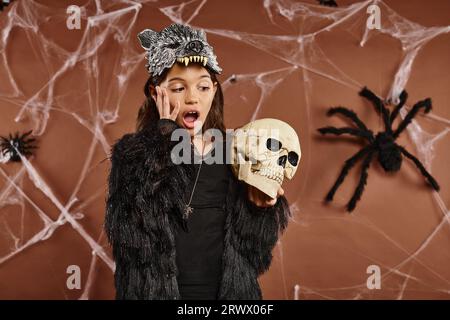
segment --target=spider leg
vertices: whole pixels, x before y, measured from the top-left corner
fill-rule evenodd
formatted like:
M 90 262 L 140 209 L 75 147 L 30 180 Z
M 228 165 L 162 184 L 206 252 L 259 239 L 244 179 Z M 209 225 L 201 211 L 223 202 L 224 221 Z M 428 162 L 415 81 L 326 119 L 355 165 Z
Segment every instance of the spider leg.
M 374 106 L 376 111 L 382 114 L 384 123 L 385 124 L 385 128 L 387 132 L 392 132 L 391 124 L 390 120 L 389 111 L 385 106 L 383 102 L 371 91 L 366 87 L 365 87 L 359 92 L 360 96 L 364 97 L 373 103 Z
M 349 212 L 353 211 L 356 206 L 356 203 L 359 201 L 364 190 L 364 188 L 367 182 L 368 172 L 367 174 L 374 152 L 375 151 L 371 150 L 364 160 L 362 165 L 360 179 L 357 187 L 351 199 L 348 203 L 347 205 L 347 209 Z
M 397 116 L 400 110 L 404 105 L 408 97 L 407 91 L 403 90 L 400 95 L 399 97 L 400 101 L 398 105 L 396 106 L 391 114 L 390 119 L 390 123 L 392 124 Z
M 352 110 L 348 109 L 344 107 L 338 106 L 339 107 L 334 107 L 329 109 L 327 113 L 328 117 L 338 113 L 341 114 L 350 119 L 358 126 L 358 128 L 364 131 L 368 130 L 364 123 L 360 120 L 356 113 Z
M 411 159 L 421 172 L 423 176 L 427 179 L 431 187 L 437 191 L 439 191 L 440 187 L 436 180 L 431 176 L 422 164 L 415 156 L 411 154 L 403 147 L 399 145 L 397 145 L 397 146 L 404 155 L 410 159 Z
M 359 129 L 347 127 L 342 128 L 338 128 L 329 126 L 325 127 L 316 129 L 322 134 L 336 134 L 334 135 L 349 134 L 355 136 L 366 138 L 370 143 L 373 139 L 373 135 L 371 131 L 363 131 Z
M 335 183 L 327 194 L 325 199 L 327 202 L 332 201 L 335 193 L 344 180 L 350 169 L 354 166 L 357 161 L 361 158 L 368 152 L 371 150 L 371 146 L 366 146 L 350 158 L 346 160 L 340 174 Z
M 430 98 L 426 98 L 426 99 L 420 101 L 415 104 L 400 124 L 393 134 L 393 138 L 397 138 L 402 131 L 406 128 L 421 108 L 425 108 L 424 112 L 427 113 L 431 110 L 432 106 L 432 103 Z

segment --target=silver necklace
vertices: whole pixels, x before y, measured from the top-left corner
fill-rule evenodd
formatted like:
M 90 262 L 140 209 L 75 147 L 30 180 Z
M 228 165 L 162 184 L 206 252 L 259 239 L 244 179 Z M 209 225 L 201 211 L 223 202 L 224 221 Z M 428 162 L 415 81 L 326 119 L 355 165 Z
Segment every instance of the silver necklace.
M 183 216 L 183 217 L 186 221 L 193 212 L 193 207 L 192 209 L 191 204 L 193 196 L 197 183 L 201 169 L 203 161 L 204 143 L 201 154 L 201 158 L 202 160 L 200 163 L 199 170 L 198 168 L 197 174 L 191 194 L 189 201 L 189 203 L 185 205 Z M 194 148 L 195 150 L 195 145 Z

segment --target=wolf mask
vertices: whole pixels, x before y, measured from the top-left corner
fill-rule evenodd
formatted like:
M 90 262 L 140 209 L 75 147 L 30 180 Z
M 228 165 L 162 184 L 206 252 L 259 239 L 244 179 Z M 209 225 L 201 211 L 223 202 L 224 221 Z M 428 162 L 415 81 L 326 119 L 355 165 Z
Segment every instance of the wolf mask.
M 187 65 L 191 62 L 198 62 L 215 73 L 220 74 L 222 70 L 218 64 L 212 48 L 208 43 L 206 39 L 206 33 L 200 29 L 194 29 L 185 25 L 175 23 L 158 32 L 154 31 L 150 29 L 146 29 L 138 34 L 138 38 L 142 47 L 147 51 L 146 59 L 148 60 L 148 64 L 145 65 L 149 73 L 155 81 L 166 68 L 170 68 L 176 61 Z

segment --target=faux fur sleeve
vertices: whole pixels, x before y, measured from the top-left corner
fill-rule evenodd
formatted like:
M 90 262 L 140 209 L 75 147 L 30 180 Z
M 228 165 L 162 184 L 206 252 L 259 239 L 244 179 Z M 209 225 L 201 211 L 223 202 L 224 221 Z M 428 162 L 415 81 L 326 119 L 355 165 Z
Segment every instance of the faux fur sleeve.
M 235 242 L 237 249 L 242 255 L 246 257 L 251 264 L 257 270 L 258 276 L 269 269 L 272 259 L 272 251 L 279 237 L 287 227 L 289 218 L 291 215 L 287 199 L 283 196 L 279 197 L 275 205 L 267 208 L 259 207 L 254 204 L 248 198 L 245 183 L 239 182 L 238 211 L 239 209 L 238 219 L 234 225 L 234 232 L 237 238 Z
M 111 167 L 108 179 L 108 191 L 104 227 L 109 242 L 112 246 L 114 259 L 116 264 L 115 276 L 116 299 L 150 299 L 155 292 L 165 291 L 156 284 L 149 287 L 149 274 L 164 274 L 173 272 L 175 266 L 171 264 L 171 259 L 155 259 L 165 253 L 173 252 L 174 242 L 173 236 L 168 223 L 169 215 L 174 207 L 182 208 L 184 187 L 188 182 L 187 172 L 182 165 L 176 165 L 172 163 L 170 155 L 172 146 L 179 142 L 171 141 L 171 132 L 178 126 L 174 121 L 161 118 L 153 128 L 143 129 L 148 131 L 125 135 L 112 146 L 111 159 Z
M 106 204 L 106 210 L 104 227 L 106 232 L 107 237 L 111 245 L 121 244 L 126 245 L 137 242 L 132 224 L 132 213 L 134 209 L 134 201 L 130 201 L 136 194 L 132 182 L 132 177 L 126 164 L 125 150 L 132 139 L 132 134 L 126 134 L 112 146 L 110 155 L 111 165 L 108 178 L 108 188 Z
M 126 134 L 117 142 L 112 147 L 111 158 L 111 166 L 108 178 L 108 189 L 104 227 L 108 240 L 112 247 L 115 264 L 115 271 L 114 275 L 116 292 L 116 299 L 139 299 L 140 285 L 140 274 L 139 261 L 144 260 L 144 257 L 139 257 L 139 249 L 146 240 L 144 234 L 138 227 L 137 215 L 133 214 L 136 208 L 133 199 L 136 194 L 136 189 L 133 183 L 130 167 L 126 165 L 126 152 L 127 145 L 131 143 L 132 138 L 132 134 Z
M 126 134 L 111 147 L 111 166 L 108 179 L 108 193 L 106 205 L 105 227 L 109 241 L 113 245 L 117 243 L 129 245 L 139 245 L 141 240 L 135 228 L 142 222 L 143 217 L 138 214 L 140 200 L 145 201 L 150 199 L 137 199 L 138 191 L 144 191 L 155 204 L 164 204 L 159 202 L 166 200 L 157 198 L 160 188 L 167 186 L 166 181 L 176 174 L 176 168 L 170 157 L 171 148 L 176 142 L 170 140 L 172 131 L 179 126 L 174 121 L 167 119 L 160 119 L 155 126 L 145 129 L 147 131 L 137 138 L 137 133 Z M 170 190 L 164 190 L 164 194 Z

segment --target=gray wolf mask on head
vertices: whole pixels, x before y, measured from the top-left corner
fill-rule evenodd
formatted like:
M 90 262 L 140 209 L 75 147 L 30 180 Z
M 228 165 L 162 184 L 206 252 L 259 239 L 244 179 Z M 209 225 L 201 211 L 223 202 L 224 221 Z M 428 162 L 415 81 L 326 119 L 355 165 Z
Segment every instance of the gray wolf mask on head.
M 170 68 L 176 61 L 187 65 L 191 62 L 198 62 L 215 73 L 220 74 L 222 70 L 218 64 L 212 48 L 208 43 L 206 39 L 206 33 L 200 29 L 197 30 L 185 25 L 175 23 L 158 32 L 154 31 L 150 29 L 146 29 L 138 34 L 138 38 L 142 47 L 147 51 L 146 57 L 149 63 L 145 65 L 154 81 L 166 68 Z

